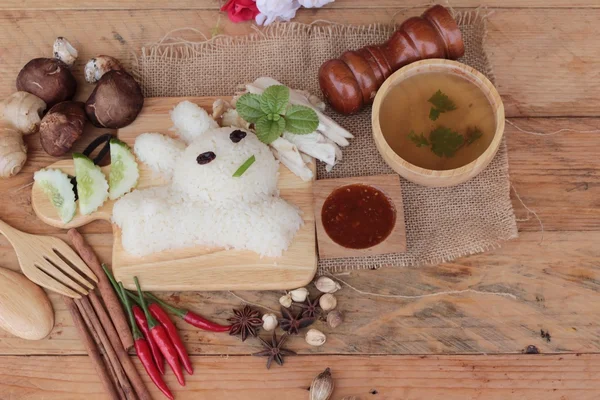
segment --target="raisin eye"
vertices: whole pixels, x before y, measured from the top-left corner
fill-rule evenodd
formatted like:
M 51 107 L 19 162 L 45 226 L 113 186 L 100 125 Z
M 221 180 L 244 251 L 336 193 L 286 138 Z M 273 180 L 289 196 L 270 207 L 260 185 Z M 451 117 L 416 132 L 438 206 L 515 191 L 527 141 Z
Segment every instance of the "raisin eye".
M 233 143 L 237 143 L 241 141 L 242 139 L 246 137 L 247 133 L 241 130 L 234 130 L 230 135 L 230 139 Z
M 198 164 L 202 165 L 207 164 L 214 160 L 216 157 L 215 153 L 210 151 L 200 154 L 197 158 L 197 160 Z

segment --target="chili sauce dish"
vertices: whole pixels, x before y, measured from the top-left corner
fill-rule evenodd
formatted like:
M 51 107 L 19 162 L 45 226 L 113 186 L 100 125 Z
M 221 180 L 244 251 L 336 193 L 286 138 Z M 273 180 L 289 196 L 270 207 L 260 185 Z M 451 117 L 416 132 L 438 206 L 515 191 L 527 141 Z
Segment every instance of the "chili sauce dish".
M 317 237 L 319 257 L 323 259 L 395 253 L 406 251 L 404 216 L 399 175 L 381 175 L 379 176 L 320 180 L 316 182 L 313 188 L 315 219 L 317 223 Z

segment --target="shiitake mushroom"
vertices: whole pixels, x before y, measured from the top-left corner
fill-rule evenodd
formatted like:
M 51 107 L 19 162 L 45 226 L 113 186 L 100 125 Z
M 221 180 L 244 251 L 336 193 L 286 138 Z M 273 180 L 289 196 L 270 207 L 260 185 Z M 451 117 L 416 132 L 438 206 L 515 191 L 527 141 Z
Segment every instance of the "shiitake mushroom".
M 95 126 L 100 127 L 115 129 L 121 128 L 128 125 L 133 122 L 143 107 L 144 99 L 140 86 L 131 75 L 122 70 L 111 70 L 103 75 L 88 99 L 85 107 L 88 118 Z
M 40 125 L 40 138 L 42 147 L 49 155 L 58 157 L 64 154 L 70 150 L 75 142 L 83 133 L 84 126 L 87 119 L 85 109 L 85 103 L 76 101 L 66 101 L 55 105 L 48 112 L 43 118 Z
M 85 66 L 84 71 L 85 80 L 89 83 L 95 84 L 99 81 L 104 74 L 112 70 L 122 70 L 123 68 L 122 64 L 118 60 L 113 57 L 105 55 L 98 55 L 87 62 Z
M 16 84 L 17 90 L 21 91 L 25 91 L 35 95 L 41 99 L 50 107 L 64 101 L 72 99 L 76 92 L 77 84 L 75 79 L 68 67 L 65 63 L 57 59 L 47 58 L 37 58 L 30 61 L 22 68 L 17 77 Z

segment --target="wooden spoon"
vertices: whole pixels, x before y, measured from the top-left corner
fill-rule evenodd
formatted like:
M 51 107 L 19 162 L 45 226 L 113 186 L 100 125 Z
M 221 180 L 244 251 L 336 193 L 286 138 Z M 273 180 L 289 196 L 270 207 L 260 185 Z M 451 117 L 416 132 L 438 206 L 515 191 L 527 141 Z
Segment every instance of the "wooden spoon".
M 39 340 L 47 336 L 51 331 L 54 325 L 54 314 L 52 306 L 45 292 L 38 286 L 19 273 L 4 268 L 0 268 L 0 328 L 18 337 L 29 340 Z

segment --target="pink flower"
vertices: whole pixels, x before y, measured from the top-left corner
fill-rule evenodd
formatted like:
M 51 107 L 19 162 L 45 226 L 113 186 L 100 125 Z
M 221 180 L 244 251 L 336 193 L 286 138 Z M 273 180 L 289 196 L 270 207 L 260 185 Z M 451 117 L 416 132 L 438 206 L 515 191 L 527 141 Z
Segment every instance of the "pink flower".
M 255 0 L 228 0 L 226 4 L 221 7 L 221 11 L 226 11 L 230 20 L 236 23 L 251 20 L 253 20 L 259 13 Z

